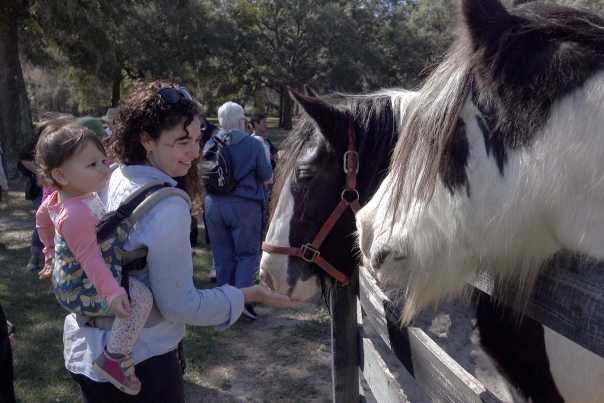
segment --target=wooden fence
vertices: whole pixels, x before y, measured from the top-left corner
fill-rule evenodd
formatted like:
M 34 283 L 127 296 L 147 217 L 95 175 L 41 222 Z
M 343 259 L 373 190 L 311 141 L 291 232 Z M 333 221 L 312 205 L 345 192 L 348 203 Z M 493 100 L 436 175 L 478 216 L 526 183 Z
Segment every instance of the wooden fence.
M 400 329 L 396 326 L 398 311 L 377 285 L 374 278 L 361 270 L 348 287 L 335 289 L 331 296 L 333 371 L 333 402 L 338 403 L 349 403 L 363 400 L 384 403 L 413 402 L 501 402 L 496 396 L 445 352 L 433 339 L 420 328 L 412 327 Z M 526 310 L 526 314 L 550 329 L 557 332 L 594 353 L 604 357 L 604 264 L 580 259 L 569 255 L 560 255 L 553 259 L 550 268 L 540 275 L 531 299 Z M 494 280 L 486 275 L 482 275 L 471 285 L 490 296 L 494 289 Z M 359 394 L 359 381 L 361 375 L 372 392 L 366 398 Z M 396 346 L 390 336 L 394 332 L 401 332 L 405 341 L 402 354 L 400 343 Z M 393 352 L 394 346 L 405 359 L 400 361 Z

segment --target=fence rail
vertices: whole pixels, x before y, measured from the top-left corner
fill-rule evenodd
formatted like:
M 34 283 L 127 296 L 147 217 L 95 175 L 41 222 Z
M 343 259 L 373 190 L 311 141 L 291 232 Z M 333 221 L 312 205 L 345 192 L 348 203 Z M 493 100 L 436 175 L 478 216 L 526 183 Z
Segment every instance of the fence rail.
M 398 311 L 370 274 L 362 269 L 355 278 L 355 285 L 344 292 L 347 306 L 340 305 L 340 310 L 347 313 L 339 316 L 350 319 L 357 314 L 357 294 L 359 306 L 358 326 L 348 326 L 348 330 L 357 336 L 339 333 L 337 323 L 332 326 L 333 344 L 337 345 L 340 356 L 357 357 L 359 369 L 377 402 L 423 402 L 434 401 L 466 403 L 471 402 L 501 402 L 494 394 L 443 350 L 433 339 L 420 328 L 411 326 L 401 329 L 398 325 Z M 553 259 L 549 268 L 539 276 L 533 295 L 526 308 L 526 314 L 544 325 L 594 353 L 604 357 L 604 265 L 567 254 L 560 254 Z M 333 377 L 335 385 L 340 385 L 339 390 L 359 391 L 358 377 L 350 369 L 350 360 L 346 371 L 342 371 L 334 358 Z M 472 285 L 491 296 L 496 288 L 496 280 L 482 273 Z M 333 400 L 337 403 L 358 401 L 356 395 L 338 393 L 335 386 Z M 332 315 L 332 322 L 339 320 Z

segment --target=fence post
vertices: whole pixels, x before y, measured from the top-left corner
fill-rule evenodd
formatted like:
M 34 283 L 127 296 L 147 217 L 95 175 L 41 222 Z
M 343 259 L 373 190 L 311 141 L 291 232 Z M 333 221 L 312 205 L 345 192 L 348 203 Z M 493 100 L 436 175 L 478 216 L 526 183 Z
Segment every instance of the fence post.
M 350 283 L 347 287 L 336 286 L 332 289 L 330 301 L 331 321 L 332 356 L 332 394 L 334 403 L 350 403 L 359 402 L 359 331 L 357 321 L 358 270 L 354 270 L 350 276 Z

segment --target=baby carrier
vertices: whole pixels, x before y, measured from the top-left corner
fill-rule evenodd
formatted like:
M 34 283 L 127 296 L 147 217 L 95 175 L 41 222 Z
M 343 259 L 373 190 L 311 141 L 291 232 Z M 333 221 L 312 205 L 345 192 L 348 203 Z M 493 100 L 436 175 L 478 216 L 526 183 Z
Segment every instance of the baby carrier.
M 176 196 L 182 197 L 190 206 L 190 199 L 186 193 L 165 183 L 156 181 L 148 184 L 137 190 L 122 203 L 117 210 L 105 214 L 96 226 L 98 243 L 105 262 L 118 282 L 128 291 L 128 272 L 135 270 L 140 270 L 146 267 L 146 260 L 147 250 L 143 248 L 132 251 L 125 251 L 124 246 L 133 227 L 139 219 L 159 202 L 167 197 Z M 113 316 L 108 306 L 103 298 L 99 296 L 96 289 L 83 270 L 80 264 L 75 258 L 62 237 L 56 233 L 55 240 L 55 259 L 52 277 L 53 291 L 58 301 L 66 310 L 90 317 L 101 316 Z

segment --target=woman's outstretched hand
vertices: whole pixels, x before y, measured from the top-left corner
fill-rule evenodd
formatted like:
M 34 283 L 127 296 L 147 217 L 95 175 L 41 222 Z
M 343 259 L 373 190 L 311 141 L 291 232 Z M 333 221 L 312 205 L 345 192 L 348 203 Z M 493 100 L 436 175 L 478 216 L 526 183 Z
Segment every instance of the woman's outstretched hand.
M 240 289 L 243 293 L 245 298 L 245 303 L 249 303 L 254 302 L 275 307 L 284 308 L 293 308 L 301 306 L 304 302 L 297 300 L 293 300 L 288 296 L 273 291 L 262 285 L 256 285 Z

